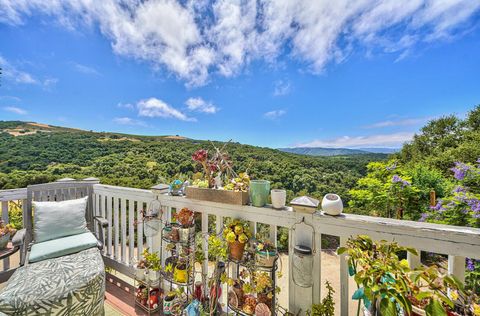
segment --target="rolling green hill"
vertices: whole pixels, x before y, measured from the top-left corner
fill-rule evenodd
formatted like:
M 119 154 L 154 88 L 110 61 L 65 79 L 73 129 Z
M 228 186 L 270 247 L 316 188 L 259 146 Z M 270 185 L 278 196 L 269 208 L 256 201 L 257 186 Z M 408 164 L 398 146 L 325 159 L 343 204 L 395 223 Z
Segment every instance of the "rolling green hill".
M 191 153 L 200 148 L 212 148 L 211 143 L 207 141 L 189 139 L 178 136 L 145 136 L 87 131 L 30 122 L 10 121 L 0 121 L 0 189 L 23 187 L 29 184 L 51 181 L 63 177 L 83 178 L 93 176 L 101 179 L 102 183 L 143 188 L 147 188 L 161 182 L 169 182 L 176 178 L 183 179 L 191 178 L 197 170 L 191 159 Z M 319 198 L 329 192 L 336 192 L 348 200 L 348 192 L 360 177 L 365 175 L 368 162 L 382 159 L 386 156 L 371 154 L 352 156 L 318 157 L 304 156 L 282 152 L 278 150 L 234 143 L 227 145 L 227 151 L 232 157 L 237 171 L 247 170 L 251 177 L 271 180 L 273 188 L 284 188 L 288 190 L 288 197 L 306 194 Z

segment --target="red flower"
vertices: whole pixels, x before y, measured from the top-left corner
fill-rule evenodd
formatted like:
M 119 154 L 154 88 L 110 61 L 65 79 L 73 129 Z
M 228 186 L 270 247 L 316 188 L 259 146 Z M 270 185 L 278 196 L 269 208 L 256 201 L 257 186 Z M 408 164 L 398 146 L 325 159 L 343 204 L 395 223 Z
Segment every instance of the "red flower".
M 203 149 L 199 149 L 201 150 L 197 150 L 192 156 L 192 158 L 194 161 L 203 162 L 207 160 L 208 151 L 207 151 Z

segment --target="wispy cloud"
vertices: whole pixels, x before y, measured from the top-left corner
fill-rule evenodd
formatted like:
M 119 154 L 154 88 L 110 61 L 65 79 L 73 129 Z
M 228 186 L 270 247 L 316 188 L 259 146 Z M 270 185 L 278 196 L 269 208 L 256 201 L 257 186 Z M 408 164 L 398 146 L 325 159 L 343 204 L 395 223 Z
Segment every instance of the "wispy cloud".
M 135 105 L 130 103 L 119 103 L 118 102 L 117 107 L 131 110 L 135 108 Z
M 353 148 L 358 147 L 400 147 L 404 143 L 412 140 L 414 133 L 408 132 L 398 132 L 400 133 L 384 134 L 379 134 L 364 136 L 345 136 L 333 139 L 326 139 L 324 140 L 320 139 L 305 143 L 300 143 L 295 145 L 295 147 L 325 147 L 340 148 L 349 147 Z
M 0 65 L 2 68 L 4 77 L 9 81 L 18 84 L 22 84 L 37 85 L 41 86 L 45 89 L 49 89 L 53 87 L 58 82 L 58 78 L 49 77 L 44 79 L 40 79 L 36 77 L 32 74 L 26 71 L 20 69 L 11 62 L 6 59 L 0 55 Z
M 430 117 L 424 117 L 420 118 L 401 118 L 382 121 L 367 125 L 363 127 L 369 129 L 378 128 L 392 127 L 399 126 L 409 126 L 422 124 L 426 122 L 432 118 Z
M 12 113 L 20 115 L 25 115 L 29 113 L 25 110 L 21 108 L 12 106 L 6 106 L 8 107 L 3 107 L 4 110 Z
M 184 103 L 187 105 L 188 109 L 192 111 L 196 111 L 211 114 L 217 113 L 216 112 L 220 109 L 213 104 L 213 103 L 205 101 L 205 100 L 200 97 L 195 97 L 197 98 L 190 98 Z
M 95 69 L 94 67 L 85 65 L 79 63 L 73 62 L 72 65 L 75 71 L 87 75 L 92 75 L 96 76 L 100 75 L 100 72 Z
M 20 102 L 21 100 L 21 98 L 14 96 L 6 95 L 2 95 L 4 96 L 0 96 L 0 100 L 10 100 L 16 102 Z
M 273 95 L 276 96 L 283 96 L 289 94 L 291 91 L 291 83 L 288 81 L 281 80 L 277 80 L 274 84 L 274 88 Z
M 275 120 L 278 119 L 286 114 L 286 111 L 284 110 L 274 110 L 264 113 L 264 117 L 271 120 Z
M 31 74 L 27 72 L 18 69 L 11 63 L 4 58 L 5 57 L 0 56 L 0 65 L 3 69 L 3 76 L 10 81 L 21 84 L 39 84 L 40 82 Z
M 59 25 L 77 29 L 81 26 L 98 24 L 101 31 L 110 41 L 114 52 L 119 55 L 146 61 L 152 64 L 154 69 L 165 69 L 190 85 L 195 86 L 207 84 L 212 73 L 227 77 L 237 75 L 251 62 L 265 60 L 272 65 L 284 58 L 293 58 L 313 73 L 322 73 L 328 64 L 344 62 L 354 49 L 372 54 L 376 52 L 385 52 L 405 59 L 419 44 L 443 40 L 450 40 L 463 35 L 479 24 L 475 18 L 480 9 L 480 1 L 464 0 L 436 1 L 424 0 L 406 1 L 390 0 L 336 1 L 282 0 L 272 1 L 230 1 L 226 0 L 204 1 L 200 4 L 194 1 L 123 1 L 33 0 L 29 1 L 3 0 L 0 10 L 0 24 L 21 25 L 26 17 L 36 14 L 47 14 L 57 19 Z M 32 81 L 27 75 L 21 80 Z
M 141 126 L 146 127 L 147 125 L 146 123 L 140 120 L 135 119 L 128 117 L 117 117 L 113 119 L 113 122 L 117 124 L 124 125 L 137 126 Z
M 168 118 L 172 118 L 177 119 L 183 121 L 190 121 L 192 122 L 197 120 L 192 117 L 190 117 L 159 99 L 155 98 L 150 98 L 143 100 L 139 101 L 136 106 L 138 110 L 138 115 L 144 117 L 148 117 L 152 118 L 157 117 Z

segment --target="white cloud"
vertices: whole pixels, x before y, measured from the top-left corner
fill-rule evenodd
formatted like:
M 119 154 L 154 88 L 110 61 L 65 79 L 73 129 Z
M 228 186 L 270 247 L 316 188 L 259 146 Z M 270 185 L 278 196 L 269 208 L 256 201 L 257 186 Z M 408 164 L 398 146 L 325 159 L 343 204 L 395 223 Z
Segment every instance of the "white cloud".
M 187 106 L 189 110 L 212 114 L 216 113 L 219 109 L 212 103 L 206 101 L 200 97 L 196 97 L 198 98 L 189 98 L 185 103 Z
M 100 73 L 93 67 L 77 63 L 72 63 L 74 70 L 80 73 L 87 75 L 100 75 Z
M 289 94 L 291 90 L 291 84 L 289 81 L 279 80 L 274 82 L 274 88 L 273 95 L 276 96 L 283 96 Z
M 47 18 L 56 17 L 56 23 L 67 28 L 77 30 L 79 25 L 98 26 L 100 30 L 110 41 L 115 54 L 149 62 L 156 69 L 165 69 L 193 86 L 207 84 L 211 72 L 227 77 L 238 75 L 251 61 L 262 60 L 273 63 L 282 58 L 294 58 L 314 73 L 321 73 L 329 63 L 343 62 L 354 51 L 364 51 L 368 54 L 383 52 L 397 54 L 399 60 L 406 57 L 420 43 L 454 38 L 463 34 L 478 24 L 478 19 L 471 19 L 480 10 L 480 0 L 446 0 L 442 1 L 422 0 L 372 0 L 352 1 L 348 0 L 326 1 L 296 0 L 239 0 L 189 1 L 159 0 L 146 2 L 135 0 L 118 1 L 112 0 L 95 1 L 87 0 L 1 0 L 0 11 L 0 23 L 23 25 L 26 16 L 45 14 Z M 32 81 L 26 76 L 23 80 Z
M 8 106 L 3 108 L 4 110 L 12 113 L 20 115 L 25 115 L 29 113 L 27 111 L 23 109 L 18 107 Z
M 113 121 L 114 123 L 122 125 L 139 126 L 146 126 L 146 123 L 142 121 L 134 119 L 127 117 L 117 117 L 113 119 Z
M 334 148 L 355 147 L 400 147 L 404 143 L 412 140 L 414 133 L 408 132 L 398 132 L 400 133 L 384 134 L 380 134 L 364 136 L 345 136 L 334 139 L 326 140 L 314 140 L 310 142 L 297 144 L 296 143 L 295 147 L 330 147 Z
M 169 105 L 163 101 L 159 99 L 155 98 L 150 98 L 148 99 L 142 100 L 137 103 L 138 115 L 143 117 L 147 117 L 154 118 L 152 117 L 172 118 L 177 119 L 183 121 L 196 121 L 196 118 L 189 117 L 185 114 Z
M 48 89 L 54 86 L 58 82 L 58 78 L 46 78 L 42 80 L 38 79 L 33 75 L 25 71 L 21 70 L 12 63 L 0 55 L 0 67 L 2 68 L 2 72 L 6 79 L 12 82 L 19 84 L 26 84 L 43 86 L 43 88 Z M 0 12 L 1 14 L 1 7 Z
M 135 108 L 135 105 L 130 103 L 119 103 L 118 102 L 117 107 L 122 108 L 128 109 L 131 110 Z
M 275 120 L 286 114 L 286 111 L 284 110 L 274 110 L 264 113 L 264 117 L 271 120 Z
M 368 125 L 364 126 L 364 128 L 383 128 L 387 127 L 404 126 L 408 126 L 421 124 L 426 122 L 432 118 L 426 117 L 423 118 L 402 118 L 394 120 L 387 120 L 378 122 Z
M 0 65 L 2 68 L 2 72 L 6 79 L 7 79 L 16 83 L 23 84 L 38 84 L 39 82 L 38 80 L 34 78 L 31 74 L 24 71 L 22 71 L 18 69 L 4 58 L 0 55 Z

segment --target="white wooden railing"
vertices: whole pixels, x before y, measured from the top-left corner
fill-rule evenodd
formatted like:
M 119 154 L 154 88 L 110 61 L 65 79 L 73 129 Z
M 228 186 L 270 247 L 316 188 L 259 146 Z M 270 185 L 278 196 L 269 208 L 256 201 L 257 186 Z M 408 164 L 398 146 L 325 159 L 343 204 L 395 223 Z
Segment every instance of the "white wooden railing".
M 293 212 L 290 207 L 284 211 L 278 211 L 268 207 L 239 206 L 195 200 L 161 194 L 154 194 L 150 191 L 96 184 L 94 190 L 95 211 L 97 215 L 105 216 L 110 224 L 106 241 L 105 257 L 110 261 L 113 268 L 131 273 L 131 260 L 126 251 L 128 242 L 128 253 L 140 258 L 142 250 L 142 228 L 140 210 L 146 207 L 152 199 L 158 199 L 161 203 L 164 213 L 164 219 L 170 219 L 173 211 L 186 207 L 202 214 L 202 232 L 207 233 L 208 228 L 209 214 L 215 218 L 217 234 L 222 230 L 224 217 L 239 218 L 249 221 L 254 232 L 259 222 L 270 226 L 270 237 L 273 242 L 277 241 L 277 227 L 290 227 L 303 219 L 315 228 L 315 243 L 319 249 L 323 234 L 339 236 L 342 244 L 351 236 L 366 234 L 375 239 L 394 240 L 405 246 L 413 247 L 419 250 L 448 255 L 448 271 L 463 280 L 465 273 L 465 257 L 480 259 L 480 229 L 417 222 L 348 214 L 334 217 L 319 213 L 312 215 Z M 317 303 L 321 296 L 321 251 L 317 249 L 314 259 L 314 289 L 304 289 L 295 285 L 290 274 L 288 290 L 289 310 L 294 312 L 301 308 L 304 312 L 313 302 Z M 340 307 L 341 315 L 348 315 L 350 297 L 348 285 L 348 270 L 346 262 L 342 257 L 338 271 L 340 278 Z M 306 230 L 295 229 L 295 240 L 305 244 L 311 244 L 311 232 L 306 225 Z M 133 240 L 134 222 L 137 221 L 137 248 L 135 253 Z M 409 256 L 408 259 L 413 266 L 421 264 L 418 256 Z M 146 243 L 151 249 L 155 249 L 155 239 L 149 238 Z M 293 238 L 291 229 L 289 231 L 289 240 Z M 208 254 L 207 244 L 203 246 Z M 291 265 L 292 256 L 288 257 Z M 294 251 L 289 248 L 289 254 Z
M 293 313 L 300 308 L 304 311 L 314 302 L 319 302 L 321 295 L 321 271 L 322 263 L 320 249 L 322 234 L 339 236 L 342 244 L 351 236 L 366 234 L 375 239 L 394 240 L 405 246 L 414 247 L 419 250 L 448 255 L 448 271 L 463 280 L 465 273 L 465 257 L 480 259 L 480 229 L 415 222 L 349 214 L 333 217 L 319 213 L 312 215 L 294 212 L 289 208 L 285 211 L 277 211 L 269 207 L 260 208 L 249 206 L 240 206 L 202 201 L 153 193 L 149 190 L 145 190 L 98 184 L 93 184 L 93 193 L 94 213 L 107 219 L 109 226 L 105 237 L 104 258 L 107 266 L 127 275 L 133 273 L 133 257 L 140 258 L 144 246 L 154 249 L 159 249 L 158 242 L 154 237 L 146 239 L 146 246 L 143 241 L 143 226 L 141 222 L 141 210 L 146 208 L 153 199 L 159 200 L 162 206 L 164 220 L 170 220 L 173 212 L 177 209 L 187 207 L 201 214 L 202 224 L 202 232 L 207 233 L 209 221 L 213 215 L 217 233 L 222 230 L 224 217 L 241 218 L 251 222 L 252 231 L 256 231 L 257 223 L 269 225 L 270 237 L 273 242 L 277 242 L 277 231 L 279 227 L 289 228 L 304 218 L 305 222 L 315 227 L 317 251 L 314 260 L 314 285 L 312 289 L 304 289 L 295 285 L 289 272 L 288 289 L 288 307 Z M 341 315 L 348 315 L 350 299 L 348 284 L 348 271 L 346 260 L 341 257 L 338 275 L 341 284 L 339 305 Z M 26 199 L 26 189 L 0 190 L 0 200 L 2 207 L 2 218 L 8 220 L 8 201 Z M 305 230 L 295 229 L 295 240 L 303 244 L 311 244 L 311 232 L 306 225 Z M 414 255 L 407 258 L 413 266 L 420 264 L 420 259 Z M 288 239 L 294 238 L 290 229 Z M 204 248 L 208 253 L 208 248 L 205 241 Z M 10 266 L 4 262 L 4 270 Z M 206 260 L 203 266 L 208 267 Z M 293 256 L 289 256 L 290 264 Z

